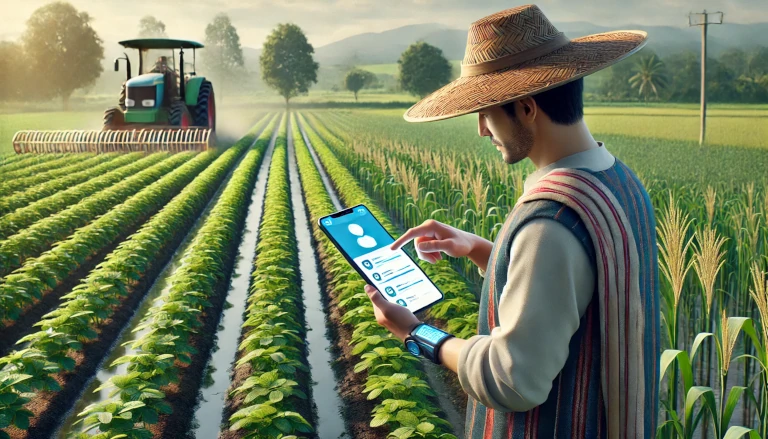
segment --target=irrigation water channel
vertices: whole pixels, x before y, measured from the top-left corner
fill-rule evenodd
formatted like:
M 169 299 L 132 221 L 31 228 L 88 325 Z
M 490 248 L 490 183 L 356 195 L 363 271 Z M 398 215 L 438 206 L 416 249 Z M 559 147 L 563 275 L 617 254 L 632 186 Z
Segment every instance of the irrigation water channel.
M 299 250 L 299 264 L 305 312 L 307 351 L 312 380 L 312 392 L 317 414 L 317 436 L 322 439 L 335 439 L 345 436 L 345 427 L 342 415 L 343 404 L 336 389 L 336 380 L 332 365 L 331 343 L 327 335 L 327 315 L 323 306 L 318 264 L 312 243 L 311 229 L 303 200 L 301 183 L 299 177 L 292 131 L 288 129 L 288 152 L 291 200 L 293 207 L 296 237 Z
M 126 343 L 130 343 L 142 337 L 146 330 L 138 332 L 133 332 L 150 308 L 160 303 L 169 291 L 171 286 L 169 281 L 174 272 L 179 268 L 184 254 L 192 243 L 198 231 L 205 222 L 229 181 L 234 171 L 248 152 L 246 151 L 235 164 L 221 184 L 201 215 L 196 221 L 144 297 L 131 318 L 127 326 L 121 331 L 120 335 L 112 346 L 109 354 L 103 361 L 96 375 L 84 389 L 80 397 L 67 414 L 65 419 L 54 434 L 57 439 L 65 439 L 68 433 L 72 431 L 83 431 L 82 423 L 74 425 L 78 418 L 77 414 L 91 404 L 109 399 L 110 389 L 102 389 L 97 393 L 93 392 L 111 378 L 126 373 L 128 364 L 123 364 L 116 366 L 111 366 L 112 362 L 124 355 L 129 355 L 136 352 L 128 346 L 122 346 Z M 277 133 L 276 127 L 269 148 L 263 162 L 267 164 Z M 240 324 L 235 324 L 236 335 L 233 342 L 236 350 Z M 262 173 L 263 169 L 260 169 L 256 185 L 257 189 L 262 179 Z M 250 224 L 252 213 L 249 209 L 246 225 Z M 215 425 L 217 433 L 207 438 L 215 437 L 218 432 L 218 416 Z M 223 384 L 225 391 L 229 381 L 225 376 L 227 382 Z M 234 351 L 228 358 L 230 362 L 234 355 Z M 263 183 L 260 197 L 263 198 Z M 221 413 L 222 402 L 217 413 Z M 258 220 L 262 216 L 259 211 Z
M 465 418 L 452 402 L 451 393 L 446 384 L 439 376 L 438 366 L 428 361 L 422 361 L 427 377 L 427 381 L 433 391 L 437 394 L 439 403 L 441 408 L 446 415 L 448 422 L 454 427 L 454 435 L 461 437 L 464 431 Z M 303 138 L 306 145 L 320 174 L 321 178 L 334 206 L 338 211 L 346 208 L 341 202 L 333 186 L 306 133 L 305 128 L 301 123 L 298 123 Z
M 277 123 L 258 172 L 257 179 L 252 193 L 244 229 L 239 247 L 236 265 L 230 280 L 230 285 L 226 305 L 221 317 L 216 335 L 216 344 L 212 351 L 206 371 L 206 378 L 200 392 L 199 398 L 193 421 L 193 437 L 201 439 L 209 439 L 217 437 L 223 422 L 228 424 L 227 420 L 222 419 L 222 411 L 230 382 L 230 377 L 240 340 L 241 326 L 244 320 L 244 313 L 249 292 L 250 278 L 258 240 L 258 234 L 263 212 L 263 205 L 271 160 L 279 128 Z

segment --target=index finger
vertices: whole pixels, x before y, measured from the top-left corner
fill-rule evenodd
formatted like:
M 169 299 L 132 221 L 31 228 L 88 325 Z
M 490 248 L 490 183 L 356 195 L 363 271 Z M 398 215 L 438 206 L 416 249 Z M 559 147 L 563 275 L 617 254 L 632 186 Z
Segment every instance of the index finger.
M 422 225 L 409 229 L 402 235 L 391 244 L 390 249 L 393 250 L 398 250 L 405 244 L 411 240 L 420 237 L 428 237 L 435 238 L 435 232 L 433 228 L 426 224 L 422 224 Z

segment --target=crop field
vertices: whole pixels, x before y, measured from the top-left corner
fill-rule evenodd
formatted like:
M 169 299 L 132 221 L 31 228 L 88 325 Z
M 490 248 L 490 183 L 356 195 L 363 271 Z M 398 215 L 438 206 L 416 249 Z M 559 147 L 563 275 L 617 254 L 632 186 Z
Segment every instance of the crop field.
M 476 118 L 469 117 L 433 124 L 406 124 L 400 110 L 307 110 L 253 114 L 254 124 L 231 145 L 201 153 L 0 155 L 0 438 L 288 438 L 450 438 L 463 436 L 466 397 L 455 377 L 410 355 L 398 340 L 377 324 L 362 280 L 319 229 L 318 217 L 364 202 L 393 236 L 430 218 L 494 239 L 521 192 L 531 164 L 504 165 L 494 147 L 476 136 Z M 657 212 L 662 287 L 661 437 L 721 437 L 754 431 L 766 438 L 768 393 L 768 252 L 767 109 L 759 107 L 714 108 L 710 115 L 711 143 L 701 147 L 696 140 L 697 119 L 693 107 L 588 107 L 588 124 L 614 155 L 634 169 L 647 186 Z M 419 317 L 465 339 L 476 333 L 480 276 L 470 261 L 447 258 L 435 264 L 419 263 L 446 297 Z M 15 115 L 0 115 L 5 127 L 19 125 Z M 639 114 L 630 124 L 625 113 Z

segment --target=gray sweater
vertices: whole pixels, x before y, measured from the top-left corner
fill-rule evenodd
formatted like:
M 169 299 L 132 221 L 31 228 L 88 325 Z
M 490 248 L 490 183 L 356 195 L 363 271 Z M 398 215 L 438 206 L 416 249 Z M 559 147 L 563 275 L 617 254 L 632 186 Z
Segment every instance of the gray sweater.
M 466 393 L 488 407 L 503 411 L 527 411 L 543 403 L 549 394 L 553 381 L 562 369 L 568 357 L 569 342 L 579 326 L 579 322 L 592 298 L 595 286 L 595 272 L 582 245 L 571 232 L 558 222 L 548 219 L 535 219 L 521 228 L 512 240 L 507 281 L 498 304 L 499 326 L 493 329 L 490 335 L 473 336 L 462 349 L 458 366 L 458 377 Z M 601 171 L 611 167 L 616 159 L 600 142 L 598 147 L 565 157 L 529 175 L 524 186 L 525 193 L 541 178 L 555 168 L 584 168 L 594 171 Z

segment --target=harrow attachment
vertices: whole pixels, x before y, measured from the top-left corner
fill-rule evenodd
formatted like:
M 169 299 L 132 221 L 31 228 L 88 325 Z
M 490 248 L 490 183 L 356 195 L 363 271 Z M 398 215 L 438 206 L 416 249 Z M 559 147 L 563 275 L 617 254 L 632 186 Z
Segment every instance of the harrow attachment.
M 70 153 L 89 152 L 96 153 L 119 152 L 166 152 L 203 151 L 214 146 L 215 138 L 213 130 L 205 128 L 145 128 L 126 130 L 48 130 L 40 131 L 34 130 L 20 131 L 15 134 L 12 143 L 17 154 L 32 153 Z

